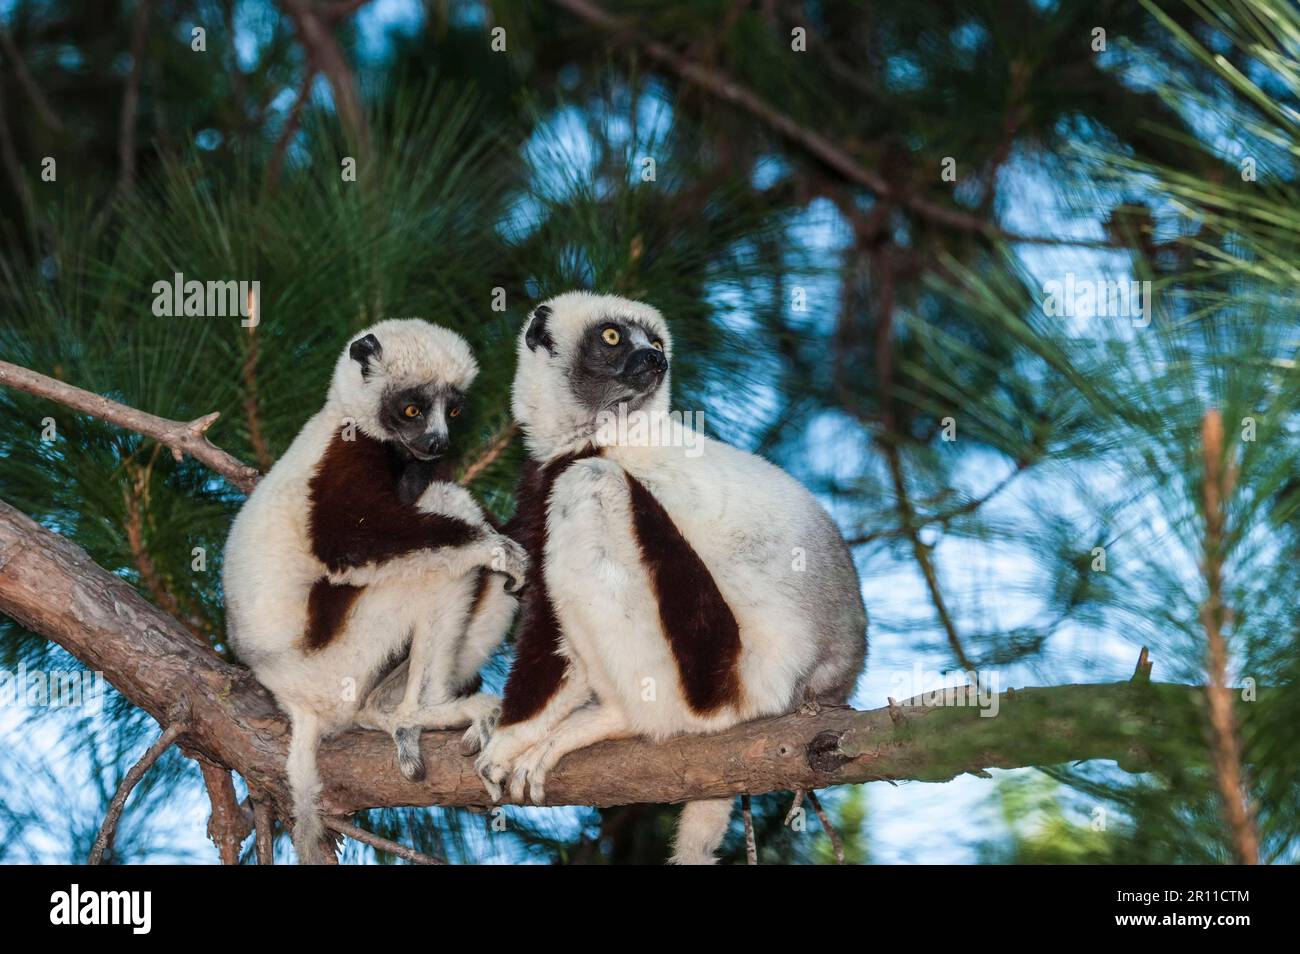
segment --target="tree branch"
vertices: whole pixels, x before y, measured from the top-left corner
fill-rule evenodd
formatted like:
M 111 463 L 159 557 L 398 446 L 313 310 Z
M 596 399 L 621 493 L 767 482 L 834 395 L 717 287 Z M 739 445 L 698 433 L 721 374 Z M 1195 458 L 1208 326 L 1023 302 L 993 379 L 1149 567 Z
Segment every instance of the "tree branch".
M 136 129 L 141 71 L 141 61 L 147 34 L 146 30 L 151 0 L 137 0 L 131 28 L 131 66 L 125 82 L 119 124 L 119 178 L 117 187 L 120 193 L 129 191 L 133 184 L 135 171 Z
M 110 803 L 106 816 L 95 839 L 88 860 L 89 865 L 102 865 L 106 855 L 111 857 L 116 828 L 130 794 L 149 769 L 188 727 L 183 714 L 183 707 L 177 707 L 171 720 L 155 742 L 146 751 L 139 761 L 127 772 Z
M 308 55 L 308 62 L 305 68 L 301 85 L 298 94 L 290 108 L 280 133 L 273 148 L 272 157 L 268 165 L 266 181 L 269 189 L 274 190 L 278 184 L 288 149 L 299 127 L 303 109 L 310 98 L 317 72 Z
M 457 482 L 462 486 L 467 486 L 490 467 L 510 445 L 518 433 L 519 429 L 517 423 L 511 422 L 501 429 L 466 468 Z
M 1259 850 L 1250 801 L 1242 767 L 1241 749 L 1234 716 L 1231 690 L 1226 683 L 1228 652 L 1223 631 L 1228 615 L 1222 599 L 1222 569 L 1224 557 L 1225 513 L 1235 482 L 1235 474 L 1227 464 L 1222 416 L 1216 408 L 1204 415 L 1202 428 L 1205 528 L 1203 572 L 1207 588 L 1207 599 L 1200 612 L 1208 643 L 1207 666 L 1209 678 L 1209 713 L 1214 742 L 1212 747 L 1214 767 L 1237 862 L 1241 864 L 1259 864 Z
M 262 798 L 253 799 L 256 855 L 259 865 L 274 865 L 275 816 L 271 804 Z
M 336 818 L 327 818 L 324 823 L 327 828 L 352 839 L 400 857 L 415 864 L 428 865 L 438 865 L 447 864 L 444 860 L 419 852 L 398 842 L 377 835 Z
M 705 66 L 677 53 L 666 45 L 641 33 L 589 0 L 551 0 L 554 4 L 588 23 L 615 34 L 686 81 L 699 87 L 715 97 L 740 108 L 826 165 L 846 180 L 869 190 L 881 199 L 891 201 L 938 225 L 1007 242 L 1105 248 L 1115 246 L 1115 242 L 1023 235 L 1004 230 L 993 221 L 892 188 L 882 175 L 861 165 L 840 146 L 767 103 L 750 89 L 719 70 Z
M 252 812 L 239 803 L 230 770 L 200 758 L 198 762 L 208 792 L 212 810 L 207 828 L 208 837 L 217 848 L 223 865 L 238 865 L 242 844 L 254 827 Z
M 5 24 L 0 24 L 0 45 L 9 59 L 17 81 L 27 95 L 35 112 L 45 126 L 56 133 L 63 133 L 64 126 L 33 77 L 12 36 Z
M 327 77 L 332 88 L 335 108 L 344 127 L 358 147 L 364 150 L 368 140 L 367 123 L 351 68 L 332 32 L 336 19 L 333 15 L 320 15 L 308 0 L 281 0 L 281 4 L 294 21 L 309 64 Z
M 215 412 L 187 423 L 161 418 L 8 362 L 0 361 L 0 384 L 53 400 L 93 416 L 155 439 L 172 450 L 174 456 L 178 461 L 185 453 L 225 477 L 236 487 L 249 493 L 259 477 L 257 471 L 209 442 L 204 434 L 220 415 Z
M 647 802 L 664 803 L 888 779 L 940 781 L 991 767 L 1008 768 L 1099 758 L 1116 760 L 1124 767 L 1147 769 L 1162 742 L 1196 733 L 1201 688 L 1126 682 L 1010 691 L 999 697 L 999 716 L 983 719 L 975 707 L 925 705 L 923 699 L 899 703 L 897 725 L 887 706 L 866 712 L 836 707 L 751 722 L 714 735 L 685 736 L 660 743 L 638 739 L 607 742 L 568 755 L 548 778 L 546 804 L 605 806 Z M 162 721 L 178 699 L 190 706 L 184 750 L 235 770 L 285 818 L 293 815 L 284 773 L 290 727 L 269 694 L 248 671 L 202 651 L 182 625 L 151 604 L 121 578 L 96 565 L 80 548 L 0 501 L 0 611 L 62 646 L 90 669 L 100 671 L 128 699 Z M 427 732 L 421 739 L 427 777 L 418 783 L 405 780 L 396 769 L 390 737 L 380 732 L 353 730 L 322 745 L 323 809 L 333 817 L 370 807 L 429 805 L 490 806 L 470 759 L 459 754 L 459 732 Z

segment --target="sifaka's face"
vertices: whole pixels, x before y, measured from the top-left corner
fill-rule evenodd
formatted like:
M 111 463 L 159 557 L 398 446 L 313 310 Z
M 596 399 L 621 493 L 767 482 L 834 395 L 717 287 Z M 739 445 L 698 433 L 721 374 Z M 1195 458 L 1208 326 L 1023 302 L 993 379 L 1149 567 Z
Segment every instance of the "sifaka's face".
M 663 340 L 651 325 L 632 319 L 611 317 L 594 322 L 585 328 L 574 351 L 568 377 L 571 392 L 580 405 L 596 414 L 626 404 L 629 411 L 638 409 L 652 398 L 664 382 L 669 366 Z
M 379 421 L 384 430 L 414 458 L 423 461 L 437 460 L 445 454 L 449 447 L 452 422 L 461 415 L 465 398 L 457 389 L 444 385 L 427 383 L 422 385 L 387 388 L 381 399 Z
M 449 448 L 452 422 L 461 415 L 464 404 L 464 393 L 457 387 L 433 379 L 431 367 L 418 374 L 409 369 L 395 377 L 391 365 L 386 359 L 383 345 L 374 334 L 368 334 L 352 343 L 349 349 L 350 358 L 360 366 L 363 393 L 374 393 L 375 422 L 386 440 L 391 441 L 417 461 L 433 461 L 442 457 Z

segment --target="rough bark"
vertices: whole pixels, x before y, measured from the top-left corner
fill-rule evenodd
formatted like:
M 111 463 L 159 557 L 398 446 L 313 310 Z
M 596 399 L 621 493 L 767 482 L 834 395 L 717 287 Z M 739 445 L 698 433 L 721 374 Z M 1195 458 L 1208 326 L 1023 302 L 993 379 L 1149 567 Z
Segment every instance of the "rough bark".
M 242 844 L 254 827 L 253 810 L 240 803 L 235 790 L 231 772 L 226 768 L 199 758 L 198 762 L 208 793 L 212 810 L 206 832 L 217 849 L 222 865 L 235 865 L 239 863 Z
M 1010 690 L 1000 696 L 997 718 L 981 717 L 973 706 L 925 706 L 920 699 L 870 711 L 830 708 L 749 723 L 715 735 L 683 737 L 660 743 L 632 740 L 603 743 L 567 756 L 548 778 L 546 804 L 607 806 L 643 802 L 669 803 L 746 792 L 755 794 L 879 780 L 943 781 L 968 772 L 1099 758 L 1116 760 L 1129 769 L 1149 768 L 1160 740 L 1196 733 L 1205 692 L 1200 688 L 1133 682 Z M 82 549 L 0 501 L 0 611 L 64 647 L 91 670 L 99 670 L 125 696 L 165 724 L 177 704 L 188 705 L 188 728 L 178 741 L 184 751 L 234 769 L 285 818 L 292 815 L 283 770 L 289 733 L 286 719 L 248 671 L 204 651 L 181 624 L 151 604 L 123 580 L 95 564 Z M 397 772 L 391 740 L 381 733 L 356 730 L 325 743 L 320 759 L 326 811 L 336 816 L 367 807 L 423 805 L 485 806 L 490 803 L 468 759 L 458 754 L 459 733 L 424 733 L 421 749 L 428 777 L 409 783 Z

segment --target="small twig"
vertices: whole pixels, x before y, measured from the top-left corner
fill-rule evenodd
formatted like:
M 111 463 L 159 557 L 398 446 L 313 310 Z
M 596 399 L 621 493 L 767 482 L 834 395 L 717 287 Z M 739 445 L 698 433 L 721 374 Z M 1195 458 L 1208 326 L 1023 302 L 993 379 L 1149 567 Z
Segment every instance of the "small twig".
M 34 79 L 11 34 L 4 25 L 0 23 L 0 42 L 12 66 L 16 80 L 25 92 L 41 122 L 48 128 L 57 133 L 63 133 L 63 125 Z
M 265 799 L 259 798 L 253 800 L 254 816 L 254 823 L 256 834 L 255 845 L 259 865 L 274 865 L 274 860 L 275 816 L 270 802 Z
M 837 864 L 842 865 L 846 864 L 846 860 L 844 848 L 841 838 L 824 810 L 815 792 L 810 790 L 807 795 L 821 823 L 824 830 L 830 839 Z
M 142 56 L 147 32 L 147 25 L 150 0 L 137 0 L 132 26 L 130 54 L 131 64 L 123 92 L 119 129 L 119 168 L 118 191 L 124 193 L 132 187 L 135 169 L 135 144 Z
M 287 115 L 284 125 L 274 146 L 267 172 L 267 188 L 273 190 L 278 184 L 288 149 L 300 124 L 302 111 L 310 97 L 317 72 L 316 68 L 311 62 L 309 58 L 299 92 Z
M 917 517 L 913 525 L 915 529 L 936 524 L 946 528 L 957 518 L 973 513 L 978 510 L 1008 487 L 1017 478 L 1026 472 L 1030 465 L 1025 464 L 1018 466 L 986 493 L 978 497 L 972 498 L 950 509 Z M 851 538 L 846 541 L 851 547 L 864 545 L 880 539 L 887 539 L 908 536 L 908 529 L 900 527 L 876 531 Z
M 110 803 L 108 811 L 94 842 L 87 862 L 91 865 L 102 865 L 106 854 L 111 855 L 116 828 L 128 797 L 148 770 L 188 727 L 188 716 L 178 716 L 165 728 L 158 739 L 126 774 Z
M 742 793 L 741 798 L 742 814 L 744 825 L 746 845 L 746 859 L 748 865 L 758 865 L 757 852 L 752 813 L 751 799 L 749 793 Z
M 1207 689 L 1211 726 L 1214 734 L 1213 759 L 1226 819 L 1232 835 L 1235 855 L 1239 864 L 1259 864 L 1259 849 L 1248 792 L 1245 787 L 1240 741 L 1237 734 L 1231 689 L 1227 687 L 1227 649 L 1223 631 L 1226 614 L 1222 599 L 1222 571 L 1226 503 L 1231 494 L 1235 476 L 1230 467 L 1225 471 L 1225 436 L 1221 413 L 1212 409 L 1205 414 L 1202 427 L 1204 482 L 1205 533 L 1203 571 L 1207 588 L 1207 598 L 1201 614 L 1208 642 L 1207 667 L 1210 683 Z
M 20 160 L 10 131 L 3 89 L 0 89 L 0 160 L 3 164 L 7 175 L 23 207 L 28 226 L 34 233 L 36 229 L 36 212 L 35 201 L 26 179 L 23 174 Z
M 895 726 L 903 725 L 906 721 L 906 717 L 896 700 L 892 697 L 887 697 L 888 709 L 891 720 Z
M 172 451 L 174 458 L 179 460 L 186 454 L 225 477 L 236 487 L 250 493 L 260 476 L 256 470 L 209 442 L 204 434 L 219 417 L 219 412 L 214 412 L 189 422 L 174 421 L 150 414 L 8 362 L 0 361 L 0 384 L 55 401 L 82 412 L 157 440 Z
M 1149 657 L 1149 648 L 1143 645 L 1131 681 L 1135 683 L 1149 683 L 1151 679 L 1153 664 Z M 1010 695 L 1010 689 L 1007 694 Z
M 364 830 L 335 818 L 325 818 L 325 826 L 331 830 L 357 841 L 398 856 L 415 864 L 432 865 L 443 865 L 446 861 L 422 853 L 399 843 Z
M 462 486 L 467 486 L 491 466 L 510 445 L 518 432 L 518 425 L 512 422 L 503 428 L 498 434 L 467 467 L 458 482 Z
M 149 552 L 145 542 L 149 493 L 148 489 L 154 462 L 162 445 L 156 443 L 148 464 L 141 466 L 128 459 L 124 462 L 129 480 L 123 488 L 123 498 L 126 515 L 124 526 L 128 545 L 141 581 L 157 605 L 172 616 L 184 623 L 202 645 L 211 650 L 207 625 L 197 615 L 184 613 L 176 595 L 168 585 Z
M 873 254 L 877 274 L 881 277 L 876 331 L 876 377 L 882 396 L 881 417 L 885 432 L 879 440 L 885 455 L 895 492 L 900 524 L 910 542 L 914 557 L 920 569 L 933 605 L 954 657 L 965 672 L 974 668 L 966 654 L 943 594 L 929 549 L 921 538 L 914 508 L 910 498 L 901 453 L 898 444 L 900 430 L 893 411 L 893 321 L 895 308 L 893 262 L 888 247 L 879 247 Z
M 258 468 L 265 473 L 270 471 L 274 461 L 262 429 L 258 392 L 258 382 L 256 368 L 259 354 L 257 332 L 257 326 L 260 321 L 258 296 L 250 289 L 248 293 L 246 306 L 249 322 L 248 328 L 249 338 L 242 369 L 245 388 L 244 410 L 249 432 L 249 439 Z
M 208 837 L 218 849 L 222 865 L 235 865 L 239 863 L 241 846 L 253 828 L 254 822 L 246 808 L 239 803 L 230 770 L 201 758 L 197 760 L 202 773 L 212 809 L 207 828 Z

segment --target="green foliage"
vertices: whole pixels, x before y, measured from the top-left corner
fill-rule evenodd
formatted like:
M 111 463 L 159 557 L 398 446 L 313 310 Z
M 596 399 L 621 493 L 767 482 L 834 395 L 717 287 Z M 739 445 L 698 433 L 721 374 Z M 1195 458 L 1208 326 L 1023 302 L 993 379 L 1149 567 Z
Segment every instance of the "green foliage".
M 1292 5 L 1274 0 L 1125 4 L 991 0 L 959 5 L 604 1 L 604 7 L 695 64 L 740 84 L 906 196 L 986 224 L 974 229 L 871 194 L 813 156 L 802 142 L 549 3 L 413 3 L 407 27 L 366 9 L 335 32 L 368 103 L 368 146 L 339 128 L 327 79 L 317 77 L 296 130 L 291 117 L 307 61 L 290 19 L 267 0 L 200 5 L 154 0 L 140 50 L 133 178 L 121 181 L 121 114 L 134 6 L 19 0 L 3 24 L 58 124 L 45 123 L 9 54 L 0 68 L 0 148 L 14 155 L 0 179 L 0 356 L 173 420 L 221 412 L 210 438 L 240 458 L 268 467 L 318 405 L 347 334 L 383 317 L 419 315 L 464 333 L 484 367 L 454 447 L 459 474 L 506 428 L 515 330 L 532 301 L 581 286 L 645 298 L 666 312 L 678 343 L 677 406 L 705 412 L 709 431 L 772 457 L 819 491 L 854 545 L 873 620 L 869 706 L 893 670 L 953 664 L 939 596 L 968 657 L 1019 685 L 1127 677 L 1140 644 L 1152 646 L 1158 680 L 1205 680 L 1203 418 L 1221 409 L 1235 478 L 1221 551 L 1233 678 L 1265 687 L 1242 734 L 1266 857 L 1294 861 L 1300 822 L 1295 593 L 1300 590 L 1300 390 L 1296 372 L 1300 21 Z M 71 538 L 222 650 L 220 546 L 241 496 L 221 479 L 135 435 L 7 389 L 0 397 L 0 498 Z M 1231 856 L 1200 724 L 1171 733 L 1185 757 L 1134 777 L 1096 763 L 1007 778 L 995 793 L 1003 816 L 981 851 L 986 861 L 1223 861 Z M 367 812 L 366 826 L 457 860 L 656 862 L 665 855 L 672 813 L 654 805 L 599 811 L 506 811 L 507 831 L 488 834 L 483 817 L 440 809 Z M 38 833 L 59 830 L 57 852 L 80 858 L 123 764 L 144 746 L 152 721 L 113 694 L 104 717 L 62 722 L 44 793 L 25 797 L 17 774 L 0 775 L 0 858 L 50 857 Z M 1151 280 L 1151 323 L 1047 314 L 1043 284 L 1071 272 L 1092 280 Z M 185 279 L 260 281 L 260 321 L 154 315 L 154 284 Z M 783 825 L 788 794 L 753 799 L 761 862 L 830 862 L 830 846 L 810 811 L 804 834 Z M 852 862 L 866 861 L 869 787 L 824 795 Z M 0 619 L 0 667 L 71 668 L 66 653 Z M 491 510 L 505 517 L 522 453 L 516 441 L 472 485 Z M 195 796 L 194 774 L 170 757 L 151 774 L 140 812 Z M 125 859 L 155 859 L 173 847 L 147 825 L 119 836 Z M 5 730 L 31 754 L 47 750 L 54 720 L 38 713 Z M 85 804 L 64 805 L 51 794 L 68 774 L 87 782 Z M 197 14 L 208 30 L 208 53 L 192 53 L 184 23 Z M 1001 247 L 986 232 L 999 227 L 1046 240 Z M 738 817 L 723 849 L 730 862 L 745 857 Z M 492 51 L 485 24 L 506 26 L 509 54 Z M 1099 804 L 1108 808 L 1104 834 L 1078 820 Z M 58 157 L 57 183 L 38 179 L 42 157 Z M 939 177 L 944 159 L 956 159 L 957 183 Z M 1092 49 L 1098 23 L 1107 29 L 1107 51 Z M 791 49 L 794 29 L 806 30 L 807 52 Z

